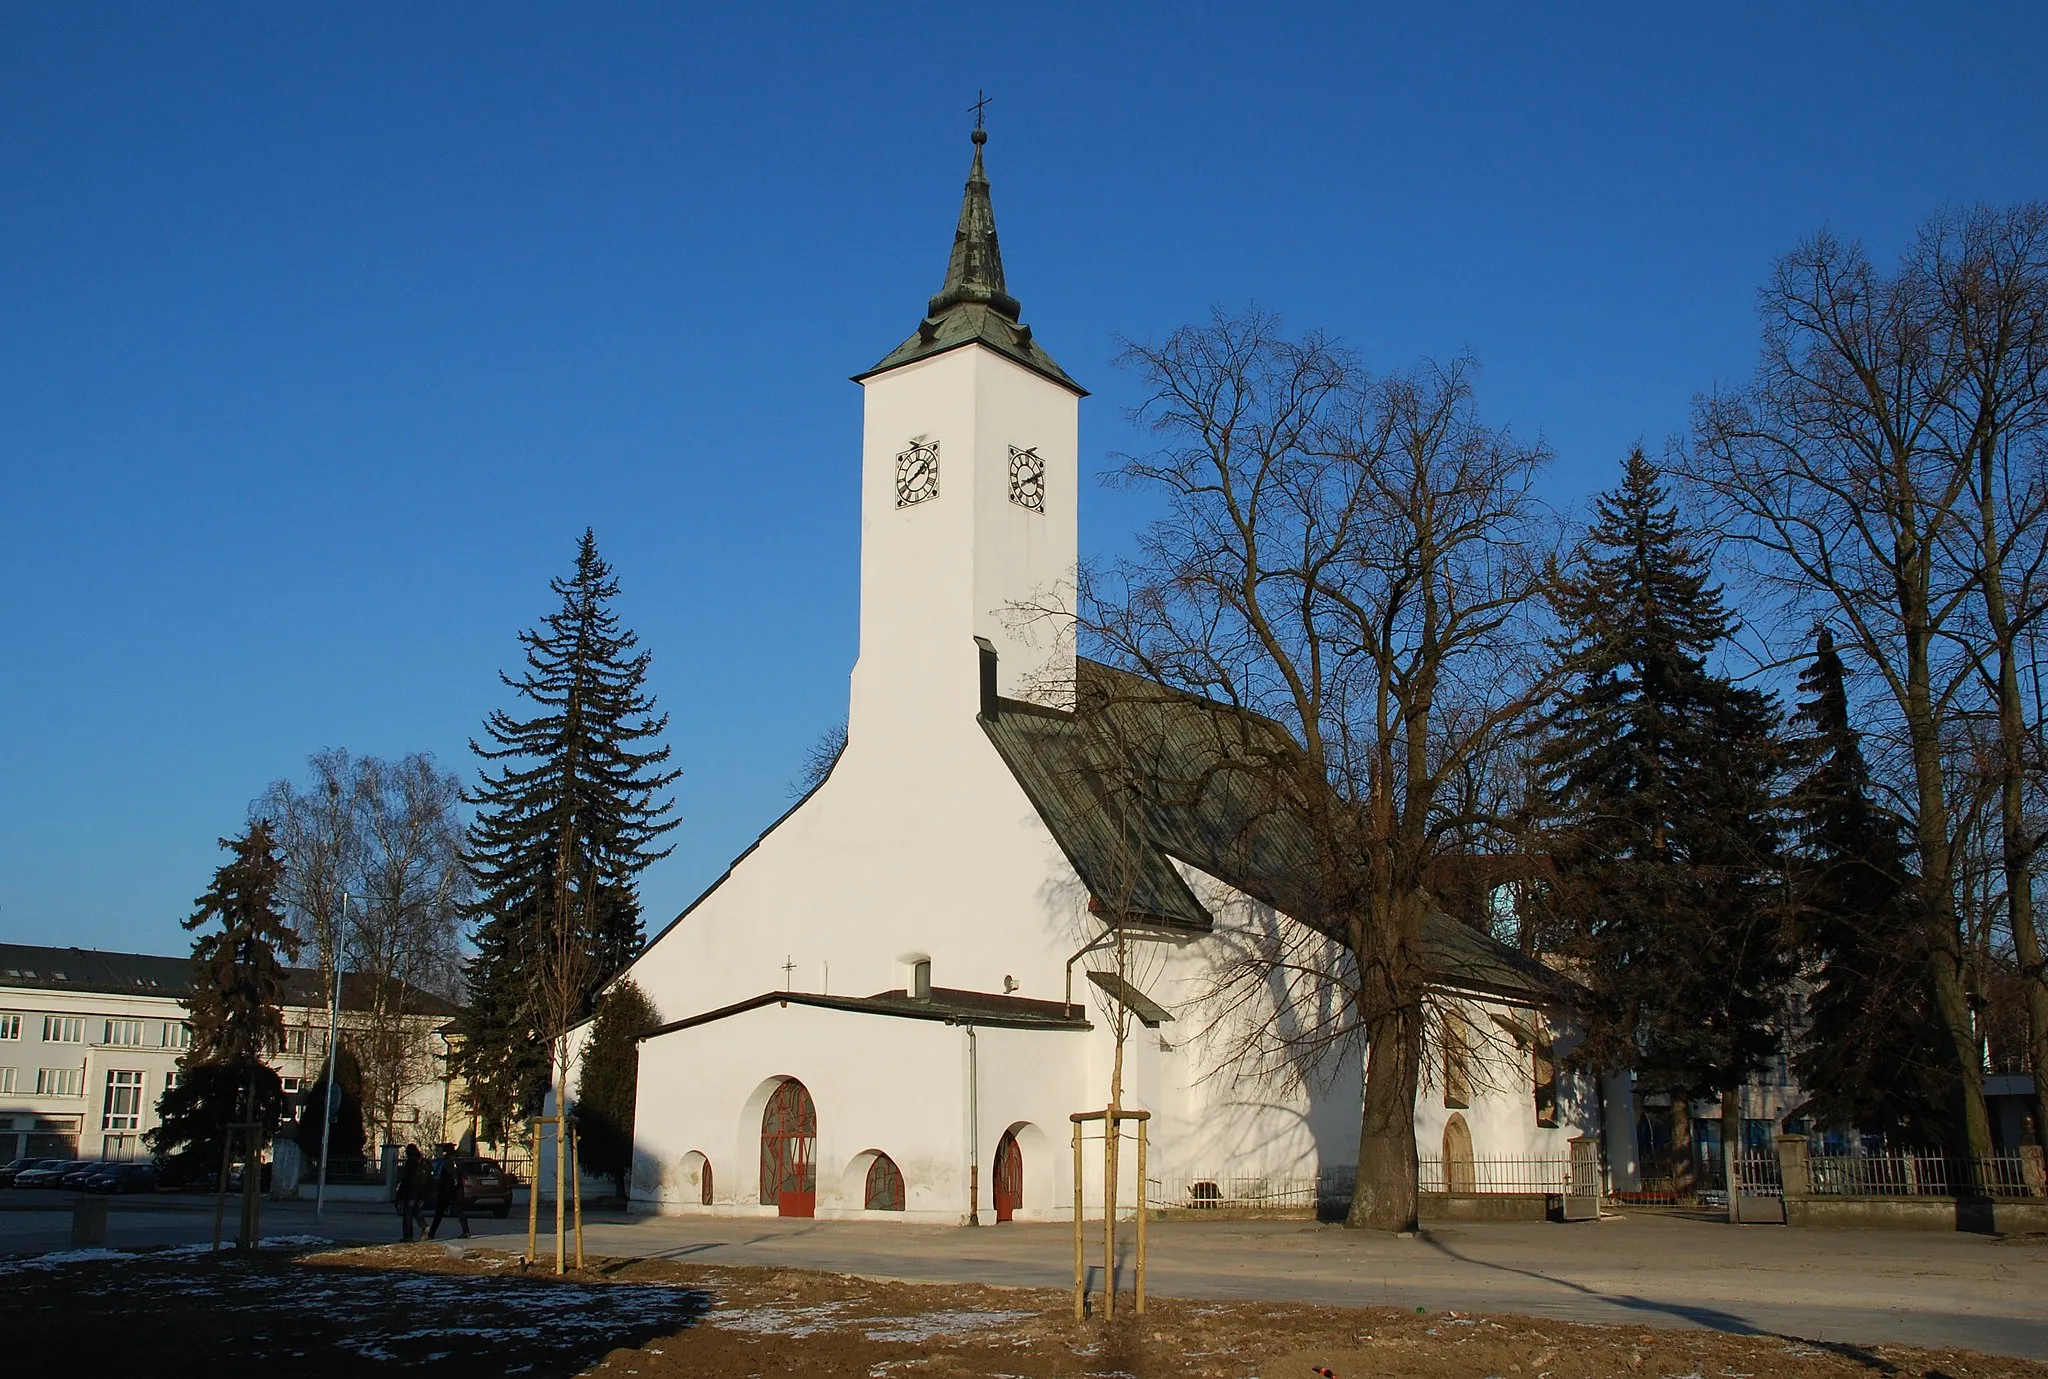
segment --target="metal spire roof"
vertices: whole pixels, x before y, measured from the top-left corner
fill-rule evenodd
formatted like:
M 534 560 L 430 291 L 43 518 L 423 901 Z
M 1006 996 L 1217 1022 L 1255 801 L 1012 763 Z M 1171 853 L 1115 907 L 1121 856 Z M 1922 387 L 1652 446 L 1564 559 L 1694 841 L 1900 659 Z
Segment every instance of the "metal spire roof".
M 859 382 L 892 368 L 970 344 L 981 344 L 1079 394 L 1087 394 L 1034 340 L 1030 326 L 1020 323 L 1020 303 L 1007 292 L 982 150 L 987 132 L 978 126 L 971 135 L 975 148 L 943 286 L 928 302 L 927 314 L 914 335 L 870 369 L 854 377 Z

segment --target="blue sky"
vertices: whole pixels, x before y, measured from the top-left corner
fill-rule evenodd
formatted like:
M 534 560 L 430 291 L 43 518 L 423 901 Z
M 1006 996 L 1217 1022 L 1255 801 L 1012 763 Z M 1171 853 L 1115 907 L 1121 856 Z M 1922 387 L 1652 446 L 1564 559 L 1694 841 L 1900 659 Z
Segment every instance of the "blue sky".
M 466 773 L 476 730 L 587 523 L 623 580 L 622 614 L 644 636 L 682 777 L 676 853 L 642 878 L 650 930 L 669 919 L 782 809 L 806 748 L 841 715 L 855 646 L 859 389 L 847 381 L 907 335 L 939 281 L 968 158 L 969 102 L 991 92 L 988 161 L 1011 286 L 1042 343 L 1084 384 L 1083 469 L 1134 443 L 1116 345 L 1249 300 L 1344 337 L 1380 368 L 1470 348 L 1483 362 L 1483 410 L 1556 447 L 1552 497 L 1567 505 L 1608 484 L 1630 441 L 1681 431 L 1693 392 L 1744 375 L 1755 352 L 1754 292 L 1774 257 L 1825 225 L 1889 258 L 1943 204 L 2039 198 L 2048 166 L 2048 8 L 2031 5 L 1368 6 L 504 5 L 0 7 L 0 783 L 0 939 L 167 952 L 252 796 L 326 745 L 386 755 L 426 749 Z M 1148 512 L 1142 495 L 1089 491 L 1082 512 L 1083 552 L 1114 552 Z

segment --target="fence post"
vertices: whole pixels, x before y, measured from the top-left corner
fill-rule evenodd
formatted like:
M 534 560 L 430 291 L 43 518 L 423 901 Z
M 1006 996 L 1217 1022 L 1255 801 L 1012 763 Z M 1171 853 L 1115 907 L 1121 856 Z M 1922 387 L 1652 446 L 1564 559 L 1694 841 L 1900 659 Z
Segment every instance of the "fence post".
M 1776 1137 L 1776 1147 L 1781 1175 L 1781 1186 L 1786 1225 L 1798 1224 L 1792 1204 L 1796 1201 L 1803 1201 L 1811 1196 L 1811 1178 L 1808 1157 L 1808 1143 L 1803 1136 L 1782 1134 Z
M 2044 1163 L 2044 1150 L 2039 1144 L 2022 1146 L 2020 1150 L 2022 1177 L 2028 1195 L 2034 1197 L 2048 1196 L 2048 1163 Z

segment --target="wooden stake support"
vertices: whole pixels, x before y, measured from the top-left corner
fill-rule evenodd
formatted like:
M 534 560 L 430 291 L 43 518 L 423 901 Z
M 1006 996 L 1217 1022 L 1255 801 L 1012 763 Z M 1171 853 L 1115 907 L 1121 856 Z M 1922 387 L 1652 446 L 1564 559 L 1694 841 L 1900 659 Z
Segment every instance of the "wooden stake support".
M 559 1275 L 566 1272 L 567 1236 L 573 1234 L 577 1269 L 584 1265 L 580 1177 L 579 1137 L 573 1116 L 537 1117 L 530 1122 L 530 1139 L 532 1147 L 533 1180 L 529 1196 L 529 1223 L 527 1259 L 532 1262 L 537 1256 L 540 1185 L 540 1154 L 547 1127 L 552 1127 L 555 1145 L 554 1240 L 555 1273 Z
M 1111 1109 L 1073 1113 L 1074 1198 L 1075 1320 L 1085 1319 L 1087 1308 L 1085 1249 L 1083 1218 L 1084 1123 L 1103 1122 L 1105 1176 L 1103 1317 L 1114 1318 L 1116 1306 L 1116 1183 L 1123 1122 L 1136 1122 L 1137 1180 L 1134 1276 L 1134 1311 L 1138 1316 L 1145 1313 L 1148 1142 L 1147 1133 L 1148 1111 Z

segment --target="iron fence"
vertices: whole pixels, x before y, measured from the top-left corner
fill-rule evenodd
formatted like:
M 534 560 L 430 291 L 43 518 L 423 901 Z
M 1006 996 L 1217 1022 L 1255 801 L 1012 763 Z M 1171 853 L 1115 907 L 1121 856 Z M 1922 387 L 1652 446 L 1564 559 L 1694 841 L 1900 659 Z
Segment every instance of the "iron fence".
M 1782 1162 L 1775 1150 L 1743 1150 L 1736 1155 L 1736 1175 L 1740 1194 L 1755 1197 L 1783 1197 Z
M 1253 1211 L 1264 1210 L 1305 1210 L 1317 1207 L 1322 1198 L 1317 1177 L 1269 1176 L 1212 1177 L 1190 1176 L 1147 1179 L 1148 1206 L 1166 1209 Z
M 1569 1176 L 1566 1158 L 1475 1158 L 1470 1161 L 1425 1157 L 1418 1160 L 1419 1190 L 1426 1193 L 1485 1194 L 1536 1194 L 1563 1195 Z
M 1975 1159 L 1932 1152 L 1899 1151 L 1873 1155 L 1843 1155 L 1813 1156 L 1808 1159 L 1809 1191 L 1822 1196 L 1954 1196 L 1960 1193 L 1979 1192 L 1998 1197 L 2025 1197 L 2031 1195 L 2021 1156 L 1997 1156 Z

